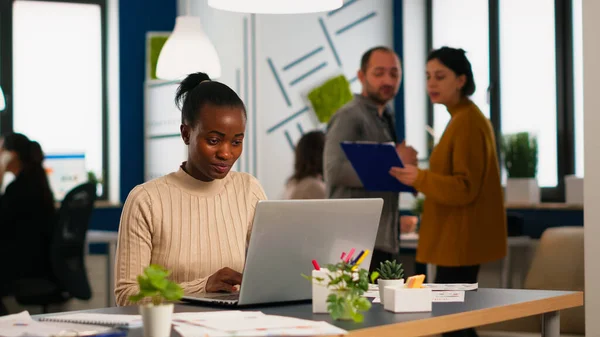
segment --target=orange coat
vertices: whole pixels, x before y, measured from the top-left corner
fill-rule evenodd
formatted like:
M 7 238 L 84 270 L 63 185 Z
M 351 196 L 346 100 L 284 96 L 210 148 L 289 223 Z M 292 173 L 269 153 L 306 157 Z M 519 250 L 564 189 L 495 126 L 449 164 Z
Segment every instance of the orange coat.
M 443 135 L 430 156 L 430 169 L 419 171 L 414 187 L 425 195 L 416 261 L 443 266 L 468 266 L 480 264 L 500 259 L 506 255 L 507 241 L 506 215 L 494 134 L 491 124 L 474 103 L 466 98 L 449 111 L 452 117 Z

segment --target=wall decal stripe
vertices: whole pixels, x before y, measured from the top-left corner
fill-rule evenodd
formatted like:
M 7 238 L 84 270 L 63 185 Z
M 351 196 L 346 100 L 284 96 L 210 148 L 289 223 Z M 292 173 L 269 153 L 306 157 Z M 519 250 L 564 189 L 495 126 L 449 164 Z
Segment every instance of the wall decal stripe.
M 337 31 L 336 30 L 336 35 L 339 35 L 360 24 L 376 16 L 377 14 L 376 12 L 372 12 L 368 14 L 343 27 Z
M 269 134 L 271 133 L 282 126 L 286 124 L 297 117 L 308 111 L 309 109 L 308 107 L 304 107 L 303 109 L 297 112 L 283 120 L 267 130 L 267 134 Z
M 286 92 L 280 79 L 278 75 L 271 59 L 267 57 L 267 61 L 275 79 L 278 85 L 287 104 L 287 105 L 291 107 L 291 102 Z
M 339 8 L 331 11 L 326 14 L 329 16 L 331 16 L 346 8 L 350 5 L 357 2 L 357 0 L 350 0 L 348 1 L 342 5 L 343 6 Z
M 294 86 L 296 84 L 300 82 L 311 75 L 315 73 L 321 69 L 326 67 L 327 66 L 327 62 L 323 62 L 314 68 L 305 73 L 294 80 L 290 82 L 290 86 Z
M 328 31 L 322 18 L 319 18 L 319 22 L 322 29 L 324 33 L 330 47 L 331 48 L 335 58 L 338 65 L 339 66 L 341 67 L 341 61 L 330 36 Z
M 313 50 L 292 62 L 284 67 L 283 70 L 286 71 L 305 60 L 318 53 L 322 51 L 325 48 L 322 46 L 319 47 Z
M 289 145 L 294 152 L 295 150 L 295 146 L 293 141 L 288 131 L 285 131 L 284 133 Z

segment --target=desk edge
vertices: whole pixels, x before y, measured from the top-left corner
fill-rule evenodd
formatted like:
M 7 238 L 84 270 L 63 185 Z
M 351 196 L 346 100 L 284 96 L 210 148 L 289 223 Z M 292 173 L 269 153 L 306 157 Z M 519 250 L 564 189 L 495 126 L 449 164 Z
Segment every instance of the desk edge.
M 379 337 L 394 337 L 398 335 L 398 331 L 402 331 L 402 337 L 410 337 L 429 336 L 451 331 L 497 323 L 505 321 L 557 311 L 582 306 L 584 303 L 584 292 L 574 292 L 574 293 L 538 300 L 506 305 L 498 307 L 477 310 L 413 321 L 392 324 L 349 331 L 348 337 L 370 337 L 376 335 Z

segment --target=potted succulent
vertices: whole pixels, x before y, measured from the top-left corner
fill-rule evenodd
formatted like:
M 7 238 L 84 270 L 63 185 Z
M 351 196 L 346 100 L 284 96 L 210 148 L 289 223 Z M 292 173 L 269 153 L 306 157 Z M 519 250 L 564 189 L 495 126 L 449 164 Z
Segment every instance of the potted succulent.
M 327 288 L 331 291 L 326 300 L 327 304 L 327 310 L 333 319 L 338 320 L 352 320 L 355 322 L 362 322 L 364 318 L 363 312 L 368 311 L 371 307 L 371 303 L 367 298 L 363 296 L 369 285 L 368 271 L 364 269 L 359 269 L 352 263 L 341 262 L 336 264 L 331 264 L 326 266 L 328 273 Z M 302 276 L 312 281 L 313 277 L 304 275 Z M 316 278 L 316 282 L 323 282 L 323 279 Z
M 540 189 L 537 182 L 536 177 L 538 161 L 538 147 L 536 137 L 525 132 L 503 136 L 502 149 L 504 157 L 504 164 L 506 168 L 508 177 L 506 185 L 506 201 L 510 203 L 540 203 Z
M 378 278 L 377 281 L 379 286 L 379 290 L 380 298 L 382 305 L 384 302 L 384 288 L 389 286 L 396 287 L 402 287 L 404 284 L 404 271 L 401 263 L 397 263 L 396 260 L 391 261 L 387 260 L 380 263 L 380 267 L 375 271 L 371 277 L 372 280 Z
M 166 337 L 171 335 L 171 322 L 174 305 L 171 303 L 163 303 L 166 301 L 176 301 L 181 299 L 183 295 L 183 290 L 178 284 L 168 279 L 170 272 L 159 265 L 151 265 L 144 269 L 143 275 L 138 275 L 137 279 L 140 290 L 138 294 L 130 296 L 130 301 L 136 303 L 146 299 L 150 299 L 150 303 L 140 304 L 140 313 L 142 317 L 144 334 L 145 337 Z

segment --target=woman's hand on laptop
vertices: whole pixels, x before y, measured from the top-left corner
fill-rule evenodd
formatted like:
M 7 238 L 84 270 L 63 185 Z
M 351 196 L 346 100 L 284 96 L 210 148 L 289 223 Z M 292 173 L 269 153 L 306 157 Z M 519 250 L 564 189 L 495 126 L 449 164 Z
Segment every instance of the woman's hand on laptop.
M 236 291 L 235 285 L 241 285 L 242 279 L 242 274 L 230 268 L 226 267 L 221 269 L 208 278 L 206 286 L 206 293 L 224 292 L 228 292 L 230 293 Z

